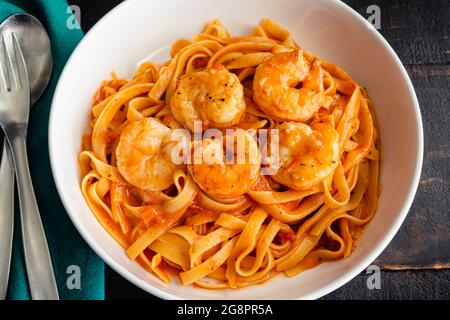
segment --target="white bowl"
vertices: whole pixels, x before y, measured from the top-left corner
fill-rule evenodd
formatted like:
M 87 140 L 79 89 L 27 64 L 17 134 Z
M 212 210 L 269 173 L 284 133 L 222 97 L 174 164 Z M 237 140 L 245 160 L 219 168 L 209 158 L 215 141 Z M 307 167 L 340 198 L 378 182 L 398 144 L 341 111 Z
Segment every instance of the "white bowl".
M 63 203 L 77 229 L 95 252 L 118 273 L 139 287 L 158 297 L 170 299 L 312 299 L 320 297 L 340 287 L 364 270 L 385 248 L 394 236 L 407 214 L 417 188 L 422 165 L 423 147 L 423 136 L 420 110 L 412 84 L 402 64 L 390 46 L 372 26 L 348 6 L 339 1 L 321 0 L 230 0 L 222 1 L 200 0 L 168 0 L 150 1 L 128 0 L 114 9 L 92 28 L 73 53 L 60 78 L 53 100 L 49 126 L 49 149 L 54 178 Z M 270 17 L 291 31 L 300 45 L 311 52 L 340 66 L 362 85 L 368 88 L 369 95 L 373 98 L 381 130 L 382 147 L 381 192 L 378 211 L 357 243 L 357 248 L 350 258 L 323 264 L 292 278 L 279 276 L 264 284 L 236 290 L 207 290 L 181 285 L 177 280 L 167 286 L 128 258 L 124 251 L 102 228 L 84 201 L 80 188 L 80 175 L 77 161 L 81 143 L 81 138 L 87 127 L 90 101 L 94 92 L 102 80 L 108 78 L 112 69 L 120 75 L 131 76 L 140 60 L 166 47 L 182 36 L 189 38 L 200 31 L 205 22 L 215 18 L 220 18 L 233 34 L 246 34 L 263 18 Z

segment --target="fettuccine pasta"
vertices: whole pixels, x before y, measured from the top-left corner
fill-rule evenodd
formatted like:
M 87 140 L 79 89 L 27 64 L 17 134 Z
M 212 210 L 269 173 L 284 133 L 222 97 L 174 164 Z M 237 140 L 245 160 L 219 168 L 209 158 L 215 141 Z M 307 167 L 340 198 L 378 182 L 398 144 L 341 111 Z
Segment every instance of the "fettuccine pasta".
M 232 36 L 218 19 L 207 23 L 203 31 L 190 40 L 180 39 L 173 44 L 170 58 L 166 63 L 143 62 L 130 80 L 113 75 L 111 79 L 103 82 L 93 98 L 89 133 L 84 136 L 79 161 L 82 179 L 81 190 L 89 207 L 103 227 L 126 251 L 127 255 L 166 283 L 178 276 L 183 284 L 211 289 L 236 288 L 262 283 L 280 273 L 291 277 L 323 262 L 347 258 L 355 249 L 355 242 L 376 211 L 379 188 L 379 136 L 372 102 L 365 91 L 341 68 L 306 51 L 296 43 L 289 32 L 271 20 L 266 18 L 248 36 Z M 263 130 L 272 134 L 264 145 L 254 134 Z M 181 129 L 188 133 L 185 139 L 174 139 L 174 133 Z M 231 146 L 231 150 L 244 150 L 239 159 L 224 146 Z M 207 150 L 212 151 L 212 161 L 203 161 Z M 183 140 L 185 149 L 177 149 Z M 174 161 L 174 154 L 184 161 Z M 268 152 L 260 152 L 265 146 Z

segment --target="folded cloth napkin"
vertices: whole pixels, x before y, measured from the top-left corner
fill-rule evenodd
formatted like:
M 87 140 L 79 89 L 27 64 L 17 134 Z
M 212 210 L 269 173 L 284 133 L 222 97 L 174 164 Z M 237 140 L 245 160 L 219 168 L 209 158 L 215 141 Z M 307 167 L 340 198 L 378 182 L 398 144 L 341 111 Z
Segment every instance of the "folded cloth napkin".
M 59 291 L 60 299 L 85 299 L 96 300 L 104 299 L 104 264 L 92 251 L 82 239 L 71 222 L 59 198 L 52 176 L 49 159 L 48 146 L 48 122 L 51 103 L 56 84 L 64 66 L 71 53 L 83 36 L 82 31 L 78 28 L 73 28 L 73 17 L 66 0 L 0 0 L 0 22 L 12 14 L 22 12 L 26 12 L 38 18 L 47 30 L 51 41 L 54 66 L 52 77 L 46 90 L 37 103 L 31 108 L 28 135 L 28 152 L 30 168 L 34 187 L 52 259 L 53 267 Z M 19 208 L 16 200 L 14 240 L 13 252 L 8 294 L 8 299 L 30 299 L 20 229 Z M 80 281 L 78 286 L 78 275 Z

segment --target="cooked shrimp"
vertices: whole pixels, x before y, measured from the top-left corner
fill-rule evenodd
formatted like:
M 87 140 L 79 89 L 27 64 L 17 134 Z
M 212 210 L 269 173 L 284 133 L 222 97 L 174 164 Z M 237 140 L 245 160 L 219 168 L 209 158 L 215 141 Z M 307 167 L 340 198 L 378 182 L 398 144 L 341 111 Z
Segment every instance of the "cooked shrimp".
M 307 189 L 318 183 L 330 175 L 337 166 L 340 152 L 339 147 L 339 134 L 332 126 L 322 123 L 315 123 L 311 127 L 303 123 L 285 122 L 279 126 L 279 135 L 280 145 L 279 149 L 280 167 L 277 172 L 272 178 L 276 181 L 293 189 L 300 190 Z
M 257 67 L 253 82 L 253 91 L 254 99 L 262 110 L 277 120 L 284 121 L 297 121 L 299 122 L 308 120 L 322 107 L 328 107 L 332 101 L 331 98 L 325 95 L 318 84 L 321 80 L 322 76 L 322 72 L 318 61 L 310 67 L 301 50 L 294 50 L 294 51 L 279 53 Z M 301 83 L 302 87 L 298 90 L 296 86 Z
M 219 139 L 205 139 L 194 143 L 193 151 L 194 155 L 194 161 L 188 168 L 195 182 L 199 185 L 201 189 L 214 198 L 223 199 L 230 199 L 237 198 L 249 191 L 258 178 L 261 165 L 261 157 L 258 146 L 256 142 L 251 135 L 242 129 L 238 129 L 231 134 L 229 134 Z M 200 157 L 195 158 L 198 153 Z
M 140 189 L 148 191 L 160 191 L 168 188 L 173 183 L 173 173 L 177 167 L 171 160 L 171 152 L 173 145 L 170 140 L 170 134 L 171 130 L 154 118 L 143 118 L 140 120 L 132 122 L 123 130 L 116 150 L 117 168 L 125 180 L 132 185 Z
M 194 130 L 194 121 L 201 121 L 203 130 L 213 127 L 216 128 L 224 128 L 238 124 L 246 110 L 244 98 L 243 87 L 236 75 L 221 67 L 189 74 L 184 76 L 180 81 L 174 95 L 171 100 L 171 109 L 176 120 L 186 128 L 193 132 Z

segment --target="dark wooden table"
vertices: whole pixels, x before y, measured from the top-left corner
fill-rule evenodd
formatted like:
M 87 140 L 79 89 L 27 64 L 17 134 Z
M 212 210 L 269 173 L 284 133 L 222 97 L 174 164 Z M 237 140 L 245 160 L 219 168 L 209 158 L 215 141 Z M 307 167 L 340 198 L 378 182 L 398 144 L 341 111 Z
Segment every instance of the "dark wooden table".
M 345 2 L 366 18 L 371 15 L 366 10 L 371 5 L 379 5 L 381 16 L 381 26 L 380 31 L 397 53 L 404 64 L 413 82 L 420 103 L 424 127 L 425 143 L 424 164 L 419 188 L 414 203 L 404 224 L 390 245 L 373 263 L 381 268 L 381 289 L 368 289 L 367 282 L 369 275 L 364 272 L 344 286 L 328 295 L 323 299 L 450 299 L 450 125 L 450 2 L 446 0 L 345 0 Z M 111 299 L 157 299 L 137 288 L 106 267 L 106 298 Z M 81 8 L 81 27 L 86 32 L 107 12 L 122 1 L 118 0 L 70 0 L 69 3 L 77 5 Z

